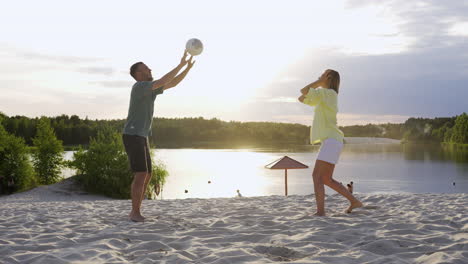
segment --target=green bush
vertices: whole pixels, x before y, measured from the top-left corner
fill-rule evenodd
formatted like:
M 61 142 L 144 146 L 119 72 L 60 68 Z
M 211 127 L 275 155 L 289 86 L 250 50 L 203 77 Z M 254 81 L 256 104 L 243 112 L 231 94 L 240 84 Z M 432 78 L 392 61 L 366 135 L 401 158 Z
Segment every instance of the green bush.
M 148 199 L 156 199 L 157 196 L 160 196 L 162 199 L 163 187 L 166 182 L 166 180 L 169 175 L 165 165 L 161 162 L 156 163 L 153 158 L 152 163 L 152 176 L 146 192 Z
M 73 161 L 69 162 L 71 168 L 76 169 L 78 175 L 77 179 L 83 186 L 86 191 L 104 195 L 115 198 L 123 199 L 127 199 L 131 198 L 130 186 L 133 179 L 133 174 L 130 169 L 128 160 L 122 142 L 121 134 L 116 132 L 111 128 L 108 127 L 98 131 L 96 138 L 91 139 L 88 150 L 79 149 L 74 155 Z M 160 171 L 160 166 L 154 166 L 155 175 L 156 181 L 152 179 L 149 184 L 149 190 L 155 190 L 154 185 L 158 182 L 163 185 L 167 171 L 158 181 L 158 175 L 163 175 Z
M 7 133 L 0 123 L 0 194 L 10 194 L 14 192 L 27 190 L 37 185 L 37 181 L 29 159 L 27 148 L 23 139 L 19 138 Z
M 102 194 L 110 197 L 126 199 L 130 198 L 130 187 L 132 179 L 132 174 L 128 166 L 127 157 L 125 153 L 120 135 L 109 128 L 107 127 L 99 131 L 96 138 L 91 139 L 89 147 L 87 151 L 80 149 L 74 155 L 74 159 L 70 163 L 71 167 L 76 169 L 78 174 L 77 180 L 81 183 L 86 191 L 93 193 Z
M 63 149 L 62 142 L 57 139 L 52 128 L 51 128 L 49 119 L 45 118 L 41 118 L 38 123 L 36 136 L 33 139 L 33 143 L 35 147 L 32 155 L 35 172 L 41 184 L 52 184 L 58 182 L 61 178 L 61 169 L 64 163 L 63 158 Z

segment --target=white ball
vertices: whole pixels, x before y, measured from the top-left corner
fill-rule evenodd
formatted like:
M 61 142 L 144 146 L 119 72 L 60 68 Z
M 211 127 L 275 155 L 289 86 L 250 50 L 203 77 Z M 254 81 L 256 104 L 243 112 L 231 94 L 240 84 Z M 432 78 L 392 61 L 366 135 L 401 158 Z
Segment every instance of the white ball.
M 194 56 L 201 54 L 203 50 L 203 46 L 202 42 L 199 39 L 193 38 L 189 40 L 188 39 L 186 46 L 188 53 Z

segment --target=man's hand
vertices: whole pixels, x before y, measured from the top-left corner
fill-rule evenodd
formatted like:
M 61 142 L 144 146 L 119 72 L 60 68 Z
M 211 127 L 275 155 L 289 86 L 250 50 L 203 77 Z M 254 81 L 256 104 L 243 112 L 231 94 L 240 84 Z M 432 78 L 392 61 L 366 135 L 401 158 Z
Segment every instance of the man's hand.
M 190 69 L 191 69 L 193 65 L 194 65 L 196 61 L 193 61 L 192 63 L 193 56 L 191 56 L 188 61 L 188 63 L 187 68 Z
M 194 56 L 189 56 L 191 57 L 187 60 L 185 60 L 185 63 L 187 63 L 187 67 L 185 68 L 183 72 L 178 75 L 169 83 L 164 87 L 164 90 L 174 87 L 180 83 L 185 77 L 190 70 L 192 68 L 196 61 L 192 61 L 193 57 Z
M 188 52 L 189 51 L 185 50 L 182 59 L 181 57 L 180 65 L 183 66 L 187 64 L 188 62 L 187 58 L 188 54 Z M 193 57 L 192 55 L 191 57 Z
M 152 89 L 154 90 L 157 89 L 162 86 L 166 86 L 173 81 L 173 80 L 177 74 L 188 62 L 187 58 L 188 54 L 188 50 L 185 50 L 183 56 L 180 61 L 179 65 L 178 65 L 172 70 L 166 74 L 161 78 L 157 80 L 153 81 Z

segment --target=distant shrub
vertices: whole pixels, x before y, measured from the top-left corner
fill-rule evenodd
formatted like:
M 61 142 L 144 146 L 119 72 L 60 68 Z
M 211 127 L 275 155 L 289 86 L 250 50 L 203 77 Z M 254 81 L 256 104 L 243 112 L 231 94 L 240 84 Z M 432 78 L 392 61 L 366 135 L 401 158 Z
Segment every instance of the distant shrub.
M 10 194 L 14 192 L 27 190 L 37 185 L 37 181 L 29 159 L 29 155 L 24 140 L 8 133 L 6 131 L 0 123 L 0 194 Z
M 69 163 L 70 167 L 75 168 L 78 174 L 77 181 L 82 184 L 85 190 L 93 193 L 102 194 L 114 198 L 123 199 L 127 199 L 131 198 L 130 186 L 133 179 L 133 174 L 130 169 L 128 160 L 122 142 L 121 134 L 116 132 L 112 129 L 108 127 L 98 131 L 96 138 L 91 139 L 89 147 L 86 151 L 81 148 L 74 154 L 73 160 Z M 155 190 L 154 184 L 158 182 L 164 184 L 163 180 L 151 180 L 148 189 Z M 156 171 L 156 175 L 162 175 L 157 166 L 153 166 Z
M 64 163 L 63 158 L 63 149 L 62 142 L 57 139 L 52 128 L 51 128 L 49 119 L 45 118 L 41 118 L 38 123 L 36 136 L 33 138 L 34 150 L 32 154 L 34 167 L 37 176 L 41 184 L 52 184 L 58 182 L 61 178 L 61 169 Z

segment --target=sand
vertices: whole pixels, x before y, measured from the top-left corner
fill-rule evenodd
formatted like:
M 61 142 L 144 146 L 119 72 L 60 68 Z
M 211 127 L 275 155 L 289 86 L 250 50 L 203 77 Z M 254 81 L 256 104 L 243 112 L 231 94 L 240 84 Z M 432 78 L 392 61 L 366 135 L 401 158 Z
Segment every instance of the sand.
M 41 187 L 28 192 L 0 197 L 0 263 L 240 263 L 404 263 L 468 263 L 468 194 L 355 194 L 368 206 L 348 214 L 344 213 L 348 203 L 338 195 L 328 195 L 326 199 L 327 217 L 309 217 L 315 203 L 312 196 L 272 196 L 256 197 L 144 201 L 143 211 L 148 220 L 142 224 L 128 221 L 127 216 L 130 206 L 130 200 L 114 200 L 98 196 L 88 195 L 73 187 L 69 181 L 57 185 Z

